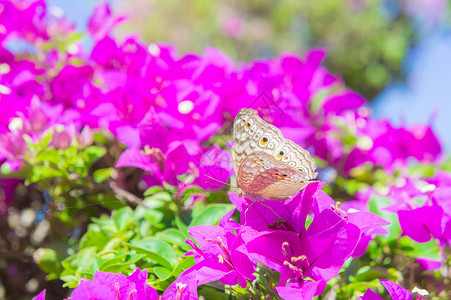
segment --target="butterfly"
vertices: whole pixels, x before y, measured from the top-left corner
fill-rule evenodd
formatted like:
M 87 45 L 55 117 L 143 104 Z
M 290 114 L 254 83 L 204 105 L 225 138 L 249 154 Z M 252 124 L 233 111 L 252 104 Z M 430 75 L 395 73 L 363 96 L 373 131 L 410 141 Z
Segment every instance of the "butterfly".
M 269 200 L 282 201 L 291 197 L 317 178 L 316 165 L 314 160 L 307 151 L 292 141 L 284 138 L 280 130 L 273 125 L 269 124 L 259 117 L 257 111 L 243 107 L 238 113 L 233 123 L 233 134 L 232 161 L 241 195 L 253 200 Z

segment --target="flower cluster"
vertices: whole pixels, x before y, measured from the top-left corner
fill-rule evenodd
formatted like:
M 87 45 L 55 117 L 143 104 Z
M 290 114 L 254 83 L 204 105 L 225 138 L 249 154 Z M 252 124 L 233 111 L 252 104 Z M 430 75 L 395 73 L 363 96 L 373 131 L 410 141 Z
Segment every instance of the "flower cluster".
M 126 18 L 113 16 L 107 4 L 98 4 L 88 24 L 88 34 L 94 45 L 87 53 L 73 28 L 65 19 L 48 13 L 45 1 L 0 1 L 0 101 L 3 109 L 0 114 L 0 155 L 1 177 L 0 211 L 13 205 L 16 185 L 38 182 L 48 188 L 45 180 L 57 177 L 56 183 L 77 182 L 77 190 L 40 191 L 56 203 L 67 194 L 76 197 L 83 193 L 83 177 L 94 176 L 88 183 L 98 189 L 103 189 L 101 172 L 88 172 L 94 161 L 106 152 L 95 150 L 93 143 L 108 148 L 112 143 L 119 154 L 115 157 L 108 181 L 116 193 L 119 186 L 134 190 L 157 187 L 182 194 L 194 185 L 206 192 L 174 209 L 164 203 L 152 207 L 170 207 L 160 215 L 147 217 L 162 222 L 156 228 L 164 227 L 162 218 L 175 211 L 189 210 L 199 203 L 219 200 L 209 193 L 219 191 L 212 180 L 224 182 L 233 174 L 229 150 L 232 119 L 242 107 L 257 109 L 266 121 L 280 128 L 285 137 L 308 149 L 318 161 L 321 182 L 313 182 L 292 198 L 278 202 L 253 202 L 230 192 L 228 196 L 234 207 L 215 224 L 190 226 L 184 237 L 192 250 L 185 254 L 194 258 L 194 264 L 184 268 L 171 284 L 157 286 L 164 299 L 197 299 L 198 287 L 214 280 L 231 287 L 238 286 L 252 296 L 262 293 L 286 299 L 309 299 L 324 292 L 350 259 L 364 256 L 375 239 L 402 234 L 418 244 L 433 240 L 440 250 L 437 257 L 414 256 L 427 271 L 442 267 L 444 252 L 451 242 L 450 173 L 436 170 L 443 158 L 441 146 L 430 126 L 395 127 L 387 121 L 373 118 L 364 98 L 346 87 L 342 80 L 320 65 L 326 54 L 322 49 L 311 50 L 303 58 L 286 53 L 277 58 L 257 60 L 237 65 L 217 49 L 207 48 L 202 55 L 190 54 L 179 56 L 173 47 L 162 43 L 146 45 L 133 36 L 120 41 L 114 38 L 112 30 Z M 72 299 L 104 297 L 110 299 L 158 299 L 158 292 L 146 284 L 147 272 L 137 269 L 131 276 L 92 271 L 93 281 L 82 280 L 72 293 Z M 139 168 L 140 185 L 126 186 L 127 167 Z M 434 174 L 415 176 L 408 172 L 419 163 L 431 165 Z M 159 284 L 171 278 L 171 273 L 162 275 L 160 268 L 150 280 Z M 380 216 L 382 210 L 397 216 L 389 222 Z M 127 252 L 138 247 L 127 239 Z M 393 283 L 382 282 L 391 293 L 395 288 Z M 373 292 L 368 290 L 361 299 L 369 299 Z M 59 161 L 59 157 L 68 159 L 68 167 Z M 129 196 L 130 192 L 120 190 L 117 194 Z M 178 216 L 165 225 L 179 222 Z M 16 49 L 22 42 L 26 50 Z
M 115 299 L 119 300 L 123 299 L 138 300 L 158 300 L 159 298 L 157 291 L 146 284 L 147 276 L 147 269 L 141 272 L 138 267 L 135 272 L 127 277 L 121 274 L 117 274 L 102 272 L 96 272 L 94 276 L 93 280 L 81 280 L 78 286 L 72 292 L 70 299 L 74 300 L 93 299 Z M 46 292 L 45 290 L 34 298 L 36 300 L 45 300 Z
M 443 263 L 443 259 L 446 255 L 444 251 L 451 244 L 451 212 L 449 206 L 451 195 L 451 190 L 449 186 L 451 182 L 451 173 L 438 170 L 434 176 L 422 179 L 409 177 L 399 177 L 397 181 L 387 189 L 383 191 L 372 190 L 366 196 L 377 198 L 385 198 L 389 201 L 379 205 L 379 208 L 389 213 L 396 215 L 403 235 L 418 243 L 432 243 L 437 250 L 424 253 L 416 258 L 419 264 L 426 270 L 439 270 Z M 365 203 L 367 200 L 360 199 L 360 203 Z
M 338 274 L 345 261 L 367 245 L 358 245 L 365 242 L 365 235 L 371 235 L 388 223 L 376 215 L 368 212 L 353 212 L 347 213 L 335 206 L 335 202 L 321 190 L 322 183 L 312 183 L 294 198 L 283 202 L 249 203 L 249 201 L 232 193 L 229 198 L 241 214 L 241 225 L 230 219 L 233 210 L 224 216 L 217 226 L 199 226 L 190 228 L 190 234 L 200 246 L 200 248 L 188 240 L 194 250 L 190 254 L 195 255 L 196 265 L 182 273 L 172 287 L 182 284 L 197 285 L 216 280 L 228 285 L 240 284 L 245 288 L 246 280 L 256 279 L 253 275 L 256 269 L 255 262 L 259 262 L 267 267 L 280 273 L 279 285 L 274 288 L 283 299 L 308 299 L 322 293 L 327 282 Z M 309 210 L 313 210 L 313 220 L 307 229 L 305 225 Z M 212 276 L 214 270 L 216 275 Z
M 177 176 L 188 173 L 200 178 L 196 183 L 201 185 L 205 180 L 199 174 L 205 171 L 226 179 L 232 169 L 224 163 L 217 171 L 217 156 L 228 156 L 201 145 L 226 127 L 242 107 L 251 107 L 258 110 L 290 139 L 308 149 L 342 173 L 367 163 L 389 169 L 405 164 L 410 157 L 423 161 L 436 161 L 441 152 L 440 145 L 430 127 L 395 128 L 385 121 L 371 119 L 363 97 L 347 89 L 341 81 L 319 65 L 326 54 L 321 50 L 310 51 L 303 60 L 292 54 L 284 54 L 280 58 L 255 61 L 238 67 L 224 54 L 213 48 L 206 49 L 202 56 L 191 54 L 179 57 L 171 46 L 162 44 L 145 45 L 131 37 L 120 43 L 113 39 L 109 32 L 124 19 L 112 16 L 106 4 L 98 5 L 88 24 L 88 31 L 95 43 L 89 55 L 85 55 L 77 42 L 50 49 L 45 55 L 19 59 L 7 50 L 18 38 L 30 42 L 34 52 L 54 45 L 48 39 L 50 33 L 54 39 L 72 33 L 71 26 L 60 26 L 65 20 L 54 20 L 45 13 L 45 1 L 28 3 L 9 1 L 2 14 L 24 19 L 24 11 L 33 15 L 27 18 L 29 26 L 14 26 L 13 22 L 5 24 L 7 31 L 2 41 L 2 100 L 5 108 L 0 121 L 3 125 L 0 138 L 3 162 L 16 171 L 27 151 L 27 143 L 23 135 L 31 136 L 32 142 L 49 129 L 55 130 L 53 145 L 57 148 L 68 147 L 81 128 L 106 129 L 129 148 L 118 161 L 118 167 L 136 166 L 152 174 L 145 178 L 149 185 L 167 183 L 178 185 Z

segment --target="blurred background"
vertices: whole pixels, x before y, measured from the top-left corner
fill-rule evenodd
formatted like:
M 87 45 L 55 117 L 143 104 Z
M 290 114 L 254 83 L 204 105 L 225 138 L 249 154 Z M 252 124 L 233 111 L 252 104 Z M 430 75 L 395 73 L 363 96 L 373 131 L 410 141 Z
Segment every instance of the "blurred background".
M 343 78 L 347 85 L 362 94 L 371 102 L 376 116 L 389 119 L 397 125 L 431 124 L 440 137 L 447 152 L 451 150 L 451 98 L 450 94 L 451 80 L 449 73 L 451 69 L 451 19 L 450 0 L 310 0 L 295 1 L 291 0 L 269 1 L 208 0 L 176 1 L 137 0 L 133 1 L 109 0 L 115 13 L 128 15 L 128 20 L 117 29 L 116 34 L 120 36 L 132 32 L 148 43 L 162 41 L 175 45 L 180 53 L 193 52 L 201 54 L 207 46 L 218 48 L 238 63 L 258 58 L 275 57 L 281 52 L 290 52 L 302 55 L 311 47 L 324 47 L 329 51 L 324 65 L 332 72 Z M 96 0 L 82 0 L 76 1 L 52 0 L 48 2 L 55 11 L 64 11 L 70 21 L 76 23 L 78 29 L 83 32 Z

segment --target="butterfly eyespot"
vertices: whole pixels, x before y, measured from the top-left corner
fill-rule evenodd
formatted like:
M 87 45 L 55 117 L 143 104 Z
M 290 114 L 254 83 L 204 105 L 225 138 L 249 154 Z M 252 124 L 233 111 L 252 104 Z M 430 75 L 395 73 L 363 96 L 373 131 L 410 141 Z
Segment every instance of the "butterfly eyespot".
M 246 120 L 244 119 L 243 120 L 242 118 L 241 123 L 243 126 L 246 122 Z
M 267 137 L 266 136 L 260 139 L 260 144 L 261 146 L 265 146 L 268 142 L 269 141 Z
M 249 129 L 251 127 L 251 123 L 248 122 L 245 127 L 247 128 L 245 129 Z
M 285 155 L 282 159 L 283 162 L 286 162 L 290 160 L 290 156 L 289 155 Z
M 265 170 L 266 169 L 270 169 L 270 166 L 268 165 L 264 165 Z
M 295 167 L 296 165 L 296 163 L 292 161 L 293 162 L 291 162 L 288 164 L 292 167 Z
M 280 151 L 278 155 L 276 157 L 277 159 L 281 159 L 285 154 L 285 152 L 284 151 Z

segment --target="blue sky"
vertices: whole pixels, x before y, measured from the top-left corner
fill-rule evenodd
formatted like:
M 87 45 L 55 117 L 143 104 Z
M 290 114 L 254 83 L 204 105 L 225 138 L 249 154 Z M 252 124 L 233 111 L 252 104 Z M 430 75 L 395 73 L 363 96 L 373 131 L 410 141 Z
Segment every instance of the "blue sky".
M 78 31 L 85 31 L 87 22 L 93 10 L 94 4 L 101 2 L 98 0 L 77 0 L 73 1 L 63 0 L 47 0 L 48 7 L 53 6 L 57 7 L 63 10 L 64 14 L 70 22 L 75 24 Z M 112 3 L 112 0 L 107 0 L 108 3 Z
M 426 123 L 431 124 L 438 135 L 446 151 L 450 153 L 451 147 L 451 32 L 440 32 L 425 38 L 417 48 L 413 49 L 405 59 L 405 69 L 411 70 L 407 76 L 407 84 L 393 84 L 380 94 L 373 105 L 375 117 L 387 118 L 397 125 L 411 125 L 421 123 Z

